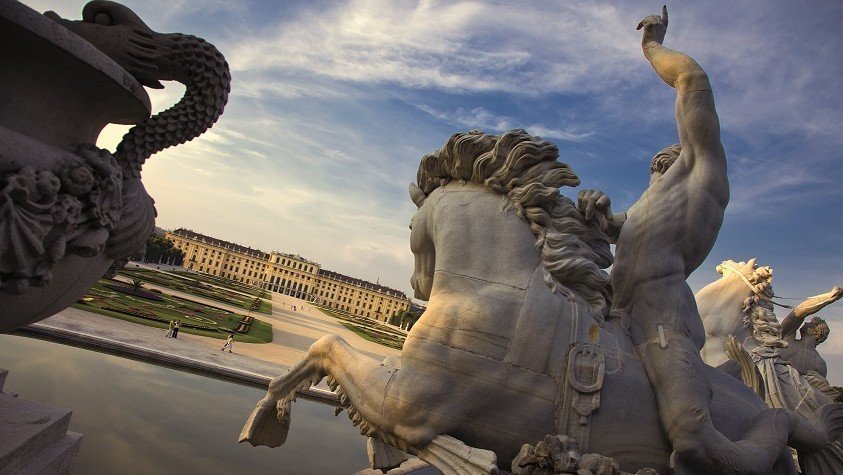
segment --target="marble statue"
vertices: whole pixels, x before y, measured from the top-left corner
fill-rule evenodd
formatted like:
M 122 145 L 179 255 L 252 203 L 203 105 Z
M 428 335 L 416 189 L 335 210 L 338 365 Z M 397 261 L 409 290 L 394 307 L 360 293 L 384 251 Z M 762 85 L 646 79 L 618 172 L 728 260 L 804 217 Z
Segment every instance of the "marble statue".
M 804 319 L 841 298 L 843 289 L 836 286 L 829 291 L 809 298 L 792 308 L 788 315 L 780 323 L 774 313 L 775 297 L 772 285 L 772 268 L 765 266 L 757 266 L 755 258 L 746 262 L 724 261 L 715 269 L 723 276 L 699 291 L 695 296 L 707 337 L 702 353 L 705 362 L 737 375 L 762 396 L 770 407 L 790 409 L 809 419 L 838 396 L 826 379 L 826 364 L 815 348 L 828 336 L 828 327 L 822 319 L 816 318 L 802 326 L 802 338 L 798 341 L 794 335 Z
M 0 331 L 6 331 L 45 318 L 73 303 L 116 262 L 120 263 L 143 245 L 154 227 L 155 208 L 140 179 L 142 165 L 149 156 L 165 148 L 189 141 L 208 129 L 222 113 L 229 92 L 230 74 L 223 56 L 210 44 L 191 35 L 158 33 L 150 29 L 134 12 L 118 3 L 98 0 L 86 4 L 80 21 L 63 20 L 51 11 L 42 16 L 13 0 L 1 0 L 0 5 L 4 65 L 0 77 L 0 142 L 4 152 L 0 165 L 0 309 Z M 186 85 L 185 97 L 168 109 L 151 117 L 149 98 L 142 86 L 161 88 L 160 80 L 176 80 Z M 94 146 L 101 129 L 109 123 L 134 124 L 113 153 Z
M 769 409 L 753 390 L 729 374 L 703 364 L 698 352 L 704 341 L 703 328 L 685 277 L 705 259 L 718 233 L 728 193 L 718 122 L 707 74 L 688 56 L 661 46 L 668 22 L 666 12 L 642 20 L 644 54 L 660 77 L 677 91 L 676 106 L 681 145 L 656 156 L 651 186 L 628 213 L 612 214 L 608 196 L 589 190 L 575 203 L 561 194 L 558 188 L 580 184 L 572 168 L 558 160 L 558 147 L 521 129 L 494 136 L 477 131 L 454 134 L 439 151 L 423 157 L 409 195 L 419 209 L 412 218 L 410 245 L 416 261 L 411 282 L 417 297 L 429 305 L 409 334 L 400 357 L 377 362 L 332 334 L 318 340 L 289 372 L 274 379 L 243 427 L 239 441 L 275 447 L 285 443 L 296 392 L 326 378 L 353 422 L 376 447 L 412 453 L 445 473 L 491 473 L 510 468 L 516 473 L 549 473 L 688 472 L 795 473 L 788 445 L 806 456 L 824 452 L 826 428 L 784 409 Z M 614 260 L 609 241 L 619 243 Z M 615 262 L 611 278 L 604 270 Z M 382 457 L 400 463 L 402 456 Z
M 793 366 L 811 385 L 820 390 L 833 400 L 840 396 L 837 391 L 832 388 L 827 379 L 827 363 L 817 350 L 817 346 L 825 341 L 831 332 L 825 320 L 819 317 L 813 317 L 810 321 L 805 322 L 806 318 L 820 311 L 820 310 L 843 297 L 843 288 L 835 286 L 829 292 L 810 297 L 794 307 L 781 323 L 782 338 L 788 345 L 778 350 L 783 359 L 789 361 Z M 798 329 L 800 338 L 795 338 Z

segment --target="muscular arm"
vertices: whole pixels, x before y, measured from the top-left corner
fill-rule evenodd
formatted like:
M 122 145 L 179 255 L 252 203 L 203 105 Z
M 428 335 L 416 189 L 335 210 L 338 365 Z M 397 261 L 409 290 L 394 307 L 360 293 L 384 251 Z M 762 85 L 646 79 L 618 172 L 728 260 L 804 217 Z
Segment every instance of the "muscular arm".
M 720 140 L 720 130 L 711 87 L 707 74 L 692 58 L 685 54 L 663 46 L 662 44 L 667 25 L 667 12 L 665 8 L 661 17 L 655 16 L 647 17 L 638 27 L 644 29 L 642 40 L 642 48 L 645 56 L 661 79 L 677 91 L 676 116 L 680 140 L 686 160 L 696 161 L 702 159 L 709 165 L 725 168 L 725 157 Z M 693 167 L 698 164 L 690 163 Z
M 659 178 L 655 181 L 630 211 L 630 220 L 634 212 L 657 213 L 659 219 L 647 218 L 650 226 L 669 226 L 674 235 L 665 234 L 665 238 L 677 242 L 686 277 L 698 267 L 709 253 L 717 237 L 729 196 L 725 154 L 720 139 L 720 128 L 708 76 L 696 62 L 686 54 L 662 46 L 667 24 L 667 13 L 665 8 L 661 16 L 651 16 L 644 19 L 638 27 L 643 28 L 642 47 L 645 56 L 661 79 L 676 90 L 677 96 L 675 105 L 677 125 L 682 149 L 676 162 Z
M 805 318 L 816 313 L 826 306 L 840 299 L 843 294 L 843 290 L 840 286 L 835 286 L 828 292 L 808 298 L 793 309 L 788 316 L 783 319 L 781 324 L 782 334 L 783 338 L 794 334 L 802 324 Z

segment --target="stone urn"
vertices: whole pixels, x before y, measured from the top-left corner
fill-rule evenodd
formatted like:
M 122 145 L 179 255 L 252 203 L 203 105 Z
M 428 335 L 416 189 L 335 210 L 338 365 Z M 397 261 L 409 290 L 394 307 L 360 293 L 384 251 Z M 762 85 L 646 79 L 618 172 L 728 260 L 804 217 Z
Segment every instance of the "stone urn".
M 144 160 L 159 150 L 193 139 L 212 125 L 220 115 L 227 100 L 230 78 L 224 58 L 213 46 L 191 35 L 154 33 L 130 9 L 110 1 L 93 1 L 84 8 L 82 21 L 65 21 L 53 13 L 41 14 L 13 0 L 0 0 L 0 130 L 0 333 L 46 318 L 74 303 L 116 262 L 120 262 L 142 247 L 154 228 L 155 208 L 139 177 Z M 158 80 L 177 80 L 186 84 L 185 98 L 166 111 L 150 118 L 150 100 L 143 86 L 162 87 Z M 109 123 L 134 124 L 113 153 L 93 146 L 103 128 Z

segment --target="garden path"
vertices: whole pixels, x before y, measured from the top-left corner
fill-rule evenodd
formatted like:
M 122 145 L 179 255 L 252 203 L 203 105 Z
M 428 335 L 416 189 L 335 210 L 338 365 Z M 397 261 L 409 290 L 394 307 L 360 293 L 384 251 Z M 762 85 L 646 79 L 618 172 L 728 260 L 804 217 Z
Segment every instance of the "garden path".
M 302 358 L 311 344 L 324 335 L 333 333 L 342 337 L 353 347 L 374 358 L 381 360 L 387 356 L 400 355 L 400 351 L 366 340 L 343 326 L 338 320 L 325 314 L 306 301 L 272 292 L 272 316 L 252 312 L 253 317 L 272 323 L 273 341 L 267 344 L 234 342 L 234 351 L 262 360 L 290 366 Z M 209 347 L 214 345 L 221 346 L 218 340 L 203 337 L 199 343 Z M 291 310 L 295 304 L 297 311 Z

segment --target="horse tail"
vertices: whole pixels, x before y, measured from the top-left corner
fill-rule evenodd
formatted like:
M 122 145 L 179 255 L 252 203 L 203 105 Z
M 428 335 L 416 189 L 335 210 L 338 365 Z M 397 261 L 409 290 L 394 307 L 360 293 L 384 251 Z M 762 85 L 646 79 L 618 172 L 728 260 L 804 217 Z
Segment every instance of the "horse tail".
M 810 475 L 823 474 L 838 474 L 843 473 L 843 403 L 831 403 L 820 408 L 816 414 L 816 423 L 827 433 L 827 440 L 822 449 L 809 453 L 799 452 L 799 462 L 803 473 Z

